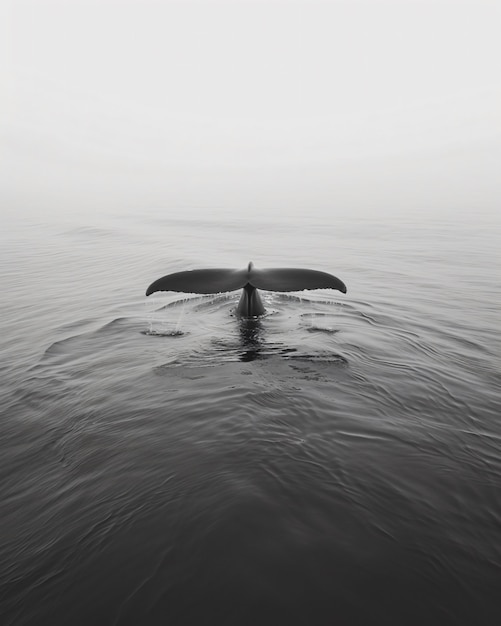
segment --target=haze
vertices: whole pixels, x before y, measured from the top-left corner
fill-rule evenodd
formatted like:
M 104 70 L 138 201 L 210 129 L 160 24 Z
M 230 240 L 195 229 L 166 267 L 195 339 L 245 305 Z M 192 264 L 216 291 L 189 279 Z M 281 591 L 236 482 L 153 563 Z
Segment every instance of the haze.
M 306 210 L 367 215 L 421 213 L 493 214 L 498 210 L 500 149 L 500 15 L 498 3 L 445 1 L 352 2 L 212 1 L 10 0 L 0 8 L 1 62 L 2 211 L 11 212 L 58 210 L 69 214 L 110 209 L 122 211 L 158 207 L 205 210 L 226 209 L 241 214 L 254 209 L 293 215 Z

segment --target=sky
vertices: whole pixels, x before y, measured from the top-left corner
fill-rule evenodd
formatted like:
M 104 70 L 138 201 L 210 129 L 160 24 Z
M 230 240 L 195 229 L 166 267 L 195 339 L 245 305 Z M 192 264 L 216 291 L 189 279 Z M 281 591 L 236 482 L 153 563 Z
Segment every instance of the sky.
M 380 213 L 498 213 L 501 194 L 501 13 L 499 2 L 484 0 L 357 0 L 343 1 L 241 0 L 181 0 L 3 0 L 0 4 L 0 211 L 64 211 L 139 210 L 155 207 L 214 210 L 223 207 L 238 214 L 258 209 L 283 214 L 314 210 L 376 215 Z

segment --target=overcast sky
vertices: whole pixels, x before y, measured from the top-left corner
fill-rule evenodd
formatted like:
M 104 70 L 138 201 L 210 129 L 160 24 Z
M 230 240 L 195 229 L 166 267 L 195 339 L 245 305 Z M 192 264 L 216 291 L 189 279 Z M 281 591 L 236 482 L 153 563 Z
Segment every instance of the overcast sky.
M 162 207 L 226 207 L 240 212 L 256 207 L 295 212 L 307 209 L 359 211 L 363 214 L 381 211 L 496 211 L 500 200 L 501 90 L 501 22 L 499 2 L 481 0 L 315 1 L 111 0 L 4 0 L 0 3 L 1 141 L 2 176 L 0 194 L 3 209 L 56 208 L 68 211 Z

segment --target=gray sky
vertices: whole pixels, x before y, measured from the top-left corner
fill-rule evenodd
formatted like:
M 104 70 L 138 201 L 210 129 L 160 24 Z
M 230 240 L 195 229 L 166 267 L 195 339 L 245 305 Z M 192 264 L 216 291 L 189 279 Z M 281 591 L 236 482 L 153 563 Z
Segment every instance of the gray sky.
M 308 209 L 367 213 L 415 211 L 495 212 L 500 198 L 501 94 L 501 21 L 499 3 L 483 0 L 309 1 L 116 0 L 4 0 L 0 3 L 1 79 L 0 127 L 2 170 L 0 197 L 4 210 L 55 208 L 68 211 L 162 207 L 224 207 L 238 211 L 255 208 L 296 212 Z

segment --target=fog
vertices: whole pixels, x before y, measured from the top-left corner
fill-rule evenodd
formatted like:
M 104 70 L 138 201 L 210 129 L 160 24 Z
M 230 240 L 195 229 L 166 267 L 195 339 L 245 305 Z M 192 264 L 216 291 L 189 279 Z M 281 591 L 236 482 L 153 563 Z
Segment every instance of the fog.
M 307 210 L 359 215 L 454 214 L 494 214 L 498 209 L 501 122 L 500 12 L 496 2 L 412 1 L 291 2 L 287 1 L 204 1 L 100 0 L 10 0 L 0 7 L 1 66 L 1 206 L 5 214 L 55 210 L 72 216 L 89 211 L 138 211 L 154 207 L 215 211 L 222 208 L 239 215 L 258 210 L 293 215 Z

